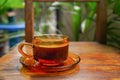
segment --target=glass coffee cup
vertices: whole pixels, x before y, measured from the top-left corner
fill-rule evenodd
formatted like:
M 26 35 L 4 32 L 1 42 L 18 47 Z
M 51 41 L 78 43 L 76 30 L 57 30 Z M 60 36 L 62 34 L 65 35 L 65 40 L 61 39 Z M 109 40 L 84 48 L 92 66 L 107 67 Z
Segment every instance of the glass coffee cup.
M 61 64 L 67 59 L 68 55 L 69 40 L 67 36 L 60 34 L 41 34 L 43 35 L 36 36 L 33 38 L 32 43 L 20 43 L 18 47 L 18 50 L 22 56 L 30 58 L 33 57 L 34 59 L 35 60 L 39 62 L 40 64 L 48 66 L 56 66 Z M 31 56 L 29 53 L 25 53 L 23 49 L 24 45 L 27 45 L 32 46 L 33 52 Z

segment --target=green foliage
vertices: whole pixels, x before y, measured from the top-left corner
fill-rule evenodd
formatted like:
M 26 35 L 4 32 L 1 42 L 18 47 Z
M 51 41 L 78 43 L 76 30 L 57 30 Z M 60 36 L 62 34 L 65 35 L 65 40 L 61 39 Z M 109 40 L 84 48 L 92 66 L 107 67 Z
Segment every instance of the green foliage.
M 79 34 L 81 21 L 81 12 L 80 3 L 76 3 L 78 4 L 74 5 L 72 17 L 73 19 L 73 34 L 76 41 L 80 40 L 79 39 Z
M 88 10 L 88 8 L 90 8 L 90 12 L 88 14 L 87 18 L 85 19 L 85 23 L 84 26 L 85 24 L 84 28 L 83 32 L 84 32 L 88 29 L 92 22 L 93 18 L 95 14 L 96 8 L 96 3 L 92 2 L 89 2 L 85 5 L 87 5 L 86 9 Z
M 34 10 L 35 17 L 38 17 L 41 11 L 41 10 L 39 6 L 40 5 L 37 1 L 36 3 L 35 1 L 34 6 L 35 7 Z
M 115 0 L 108 0 L 108 4 L 112 4 Z M 116 1 L 117 1 L 118 0 L 116 0 Z
M 23 8 L 23 0 L 8 0 L 6 4 L 5 3 L 5 7 L 10 8 L 15 8 L 13 9 L 19 8 Z
M 114 12 L 110 13 L 112 14 L 108 16 L 114 16 L 108 20 L 107 27 L 108 27 L 107 32 L 107 44 L 115 47 L 120 48 L 120 34 L 119 36 L 120 32 L 120 27 L 119 29 L 120 23 L 120 19 L 119 21 L 120 13 L 120 0 L 108 0 L 109 4 L 108 8 L 111 7 L 111 10 Z
M 113 12 L 109 16 L 113 16 L 113 18 L 111 18 L 109 19 L 107 25 L 108 23 L 107 28 L 108 26 L 107 33 L 107 44 L 115 47 L 120 48 L 120 34 L 119 36 L 120 32 L 119 34 L 120 30 L 120 27 L 119 29 L 120 23 L 120 19 L 119 21 L 120 13 L 120 0 L 108 0 L 108 7 L 107 5 L 108 9 L 110 9 L 108 8 L 112 9 Z M 84 31 L 83 32 L 89 31 L 88 30 L 88 29 L 92 23 L 93 20 L 94 22 L 94 18 L 96 13 L 95 14 L 96 10 L 96 4 L 92 2 L 90 2 L 86 4 L 85 10 L 88 11 L 89 11 L 87 15 L 85 16 L 87 16 L 84 21 L 85 21 L 84 26 Z M 73 29 L 76 34 L 73 36 L 80 37 L 76 35 L 80 34 L 79 33 L 77 29 L 79 29 L 80 25 L 81 24 L 76 25 L 78 24 L 76 22 L 75 24 L 73 20 L 73 24 L 79 27 L 77 27 L 77 28 L 74 26 L 76 28 L 76 29 L 77 30 Z M 77 18 L 74 20 L 78 20 L 78 21 L 80 24 L 80 21 L 81 17 L 75 17 L 72 19 Z M 82 36 L 87 37 L 85 35 L 87 34 L 83 34 Z M 118 17 L 115 17 L 112 15 L 116 15 Z
M 42 27 L 42 34 L 46 34 L 48 32 L 49 26 L 50 25 L 44 24 L 45 25 L 40 27 Z
M 112 11 L 112 14 L 107 17 L 115 15 L 118 17 L 114 17 L 109 19 L 107 25 L 108 23 L 107 28 L 108 26 L 107 33 L 107 44 L 115 47 L 120 48 L 120 36 L 119 34 L 120 30 L 119 25 L 120 27 L 120 19 L 119 21 L 120 13 L 120 0 L 108 0 L 108 7 L 107 5 L 108 9 L 110 9 L 108 8 L 112 9 L 113 13 Z M 92 20 L 93 22 L 95 17 L 96 11 L 96 3 L 90 2 L 89 1 L 86 5 L 85 10 L 88 11 L 87 15 L 85 16 L 87 16 L 84 21 L 84 30 L 82 31 L 84 32 L 88 31 L 88 29 L 92 23 Z M 73 26 L 74 24 L 73 28 L 74 27 L 73 29 L 73 33 L 76 38 L 77 41 L 79 36 L 77 35 L 81 33 L 78 32 L 78 30 L 80 27 L 80 23 L 83 22 L 82 20 L 81 22 L 81 16 L 73 15 Z M 73 11 L 75 12 L 79 14 L 81 13 L 78 11 Z M 82 36 L 84 36 L 87 34 L 82 34 Z
M 120 0 L 116 0 L 115 2 L 114 9 L 114 13 L 120 16 Z
M 81 32 L 81 23 L 84 22 L 84 26 L 82 28 L 84 29 L 82 29 L 84 33 L 86 30 L 87 32 L 87 30 L 91 24 L 95 14 L 96 8 L 96 3 L 94 2 L 89 2 L 84 5 L 86 6 L 85 9 L 87 13 L 86 17 L 83 21 L 82 18 L 83 14 L 82 16 L 82 10 L 80 4 L 82 3 L 77 2 L 76 3 L 73 7 L 76 6 L 80 8 L 75 10 L 74 8 L 73 13 L 74 13 L 72 17 L 73 19 L 73 34 L 75 38 L 76 41 L 80 40 L 79 39 L 79 35 Z
M 15 9 L 22 8 L 24 7 L 23 0 L 1 0 L 0 3 L 0 15 L 1 15 L 5 14 L 8 9 L 11 8 Z
M 3 6 L 7 3 L 8 0 L 3 0 L 1 1 L 0 2 L 0 15 L 4 14 L 6 11 L 7 10 L 6 7 Z

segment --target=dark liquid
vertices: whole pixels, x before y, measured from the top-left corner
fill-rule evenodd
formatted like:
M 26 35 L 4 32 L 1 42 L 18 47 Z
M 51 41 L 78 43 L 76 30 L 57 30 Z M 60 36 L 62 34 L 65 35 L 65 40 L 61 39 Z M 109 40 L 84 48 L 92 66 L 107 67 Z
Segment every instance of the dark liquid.
M 62 46 L 55 46 L 57 47 L 53 46 L 55 47 L 48 46 L 50 47 L 46 46 L 48 47 L 38 46 L 34 46 L 33 51 L 34 49 L 34 56 L 35 60 L 36 60 L 44 64 L 49 65 L 56 65 L 62 62 L 67 59 L 68 53 L 68 45 L 64 45 Z

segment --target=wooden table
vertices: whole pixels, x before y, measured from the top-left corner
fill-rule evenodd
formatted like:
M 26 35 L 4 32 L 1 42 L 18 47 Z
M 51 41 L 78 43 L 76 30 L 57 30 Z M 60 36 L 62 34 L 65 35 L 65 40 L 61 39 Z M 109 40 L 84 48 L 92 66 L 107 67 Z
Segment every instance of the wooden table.
M 52 76 L 46 75 L 47 76 L 33 75 L 25 73 L 23 74 L 24 71 L 22 66 L 19 61 L 20 55 L 17 50 L 17 47 L 4 56 L 0 58 L 0 80 L 120 80 L 120 50 L 113 48 L 109 46 L 102 45 L 94 42 L 71 42 L 70 45 L 69 51 L 76 54 L 80 56 L 81 60 L 81 61 L 74 69 L 62 72 L 50 73 L 55 75 Z

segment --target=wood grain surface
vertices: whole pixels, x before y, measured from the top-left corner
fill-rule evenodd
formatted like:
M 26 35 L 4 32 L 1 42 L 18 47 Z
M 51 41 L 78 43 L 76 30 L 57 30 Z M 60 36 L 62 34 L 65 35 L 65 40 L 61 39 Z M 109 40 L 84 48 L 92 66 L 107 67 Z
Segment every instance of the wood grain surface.
M 31 72 L 22 66 L 20 62 L 19 61 L 20 56 L 21 56 L 17 50 L 17 46 L 8 53 L 2 57 L 0 59 L 0 80 L 120 80 L 120 50 L 109 46 L 103 45 L 93 42 L 71 42 L 69 48 L 69 52 L 79 55 L 81 59 L 81 62 L 73 69 L 67 71 L 51 73 L 46 73 L 43 75 L 36 74 Z

